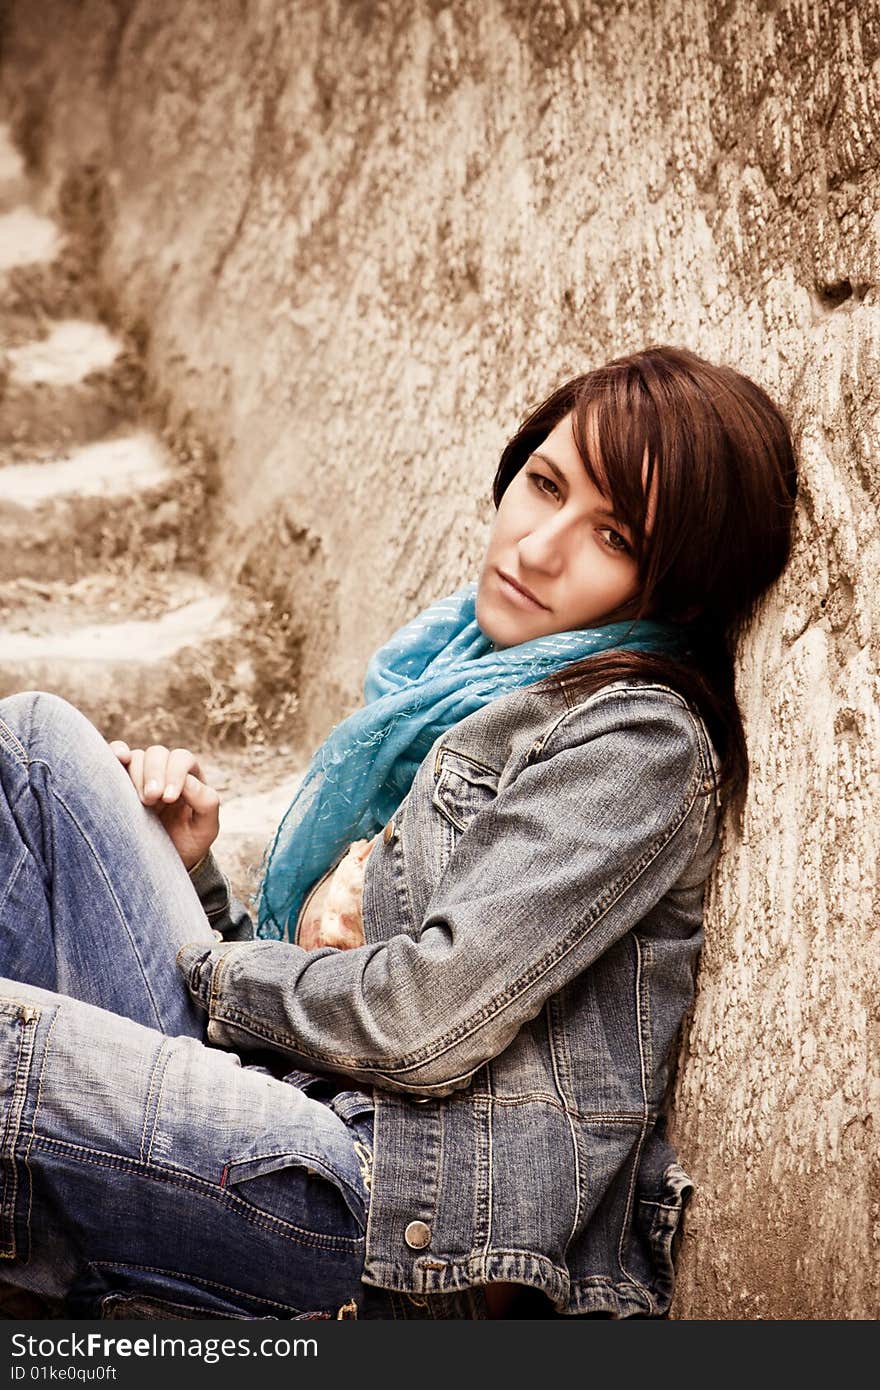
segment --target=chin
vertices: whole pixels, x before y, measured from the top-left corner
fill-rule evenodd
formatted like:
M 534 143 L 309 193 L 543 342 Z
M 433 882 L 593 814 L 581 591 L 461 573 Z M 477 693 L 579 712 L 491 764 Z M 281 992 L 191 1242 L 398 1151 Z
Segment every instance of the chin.
M 505 629 L 507 625 L 492 610 L 491 605 L 482 604 L 478 600 L 475 610 L 475 616 L 477 623 L 485 637 L 495 645 L 511 645 L 513 640 Z
M 495 645 L 499 647 L 515 646 L 537 634 L 526 629 L 526 625 L 518 622 L 508 614 L 501 615 L 492 612 L 490 607 L 488 611 L 481 609 L 475 612 L 476 619 L 483 634 Z
M 491 605 L 487 606 L 485 599 L 479 589 L 475 601 L 474 615 L 478 625 L 485 636 L 491 641 L 495 641 L 496 637 L 492 618 Z

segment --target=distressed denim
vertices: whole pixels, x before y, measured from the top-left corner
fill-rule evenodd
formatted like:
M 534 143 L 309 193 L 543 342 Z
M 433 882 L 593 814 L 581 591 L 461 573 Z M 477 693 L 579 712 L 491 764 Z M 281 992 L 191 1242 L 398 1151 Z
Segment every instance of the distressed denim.
M 361 1300 L 374 1109 L 370 1092 L 333 1084 L 274 1059 L 276 1067 L 205 1045 L 205 1014 L 193 1004 L 175 967 L 175 953 L 185 943 L 208 945 L 216 939 L 194 886 L 155 815 L 142 806 L 130 780 L 95 728 L 77 711 L 55 696 L 32 692 L 0 700 L 0 1240 L 0 1282 L 30 1291 L 74 1317 L 150 1317 L 305 1318 L 354 1316 Z
M 460 1316 L 463 1306 L 479 1317 L 481 1285 L 508 1280 L 538 1292 L 557 1316 L 656 1317 L 667 1314 L 673 1291 L 675 1245 L 692 1185 L 665 1136 L 665 1118 L 680 1027 L 692 1003 L 706 883 L 718 851 L 718 758 L 699 714 L 670 687 L 633 678 L 579 699 L 562 674 L 542 689 L 532 686 L 503 695 L 438 738 L 365 866 L 364 946 L 303 952 L 295 943 L 239 940 L 186 944 L 176 957 L 191 993 L 209 1015 L 208 1039 L 244 1053 L 265 1048 L 308 1070 L 338 1074 L 375 1091 L 375 1160 L 365 1251 L 366 1316 Z M 225 925 L 238 931 L 242 918 L 235 908 Z

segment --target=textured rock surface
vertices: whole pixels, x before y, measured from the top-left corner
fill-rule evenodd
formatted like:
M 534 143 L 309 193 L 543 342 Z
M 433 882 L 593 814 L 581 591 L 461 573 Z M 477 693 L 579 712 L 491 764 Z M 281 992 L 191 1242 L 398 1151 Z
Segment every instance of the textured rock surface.
M 649 341 L 677 341 L 750 372 L 789 408 L 804 470 L 794 564 L 741 648 L 740 687 L 754 769 L 743 843 L 728 828 L 708 901 L 707 948 L 677 1096 L 675 1136 L 698 1185 L 680 1265 L 677 1317 L 870 1318 L 879 1314 L 877 1142 L 878 752 L 880 432 L 880 10 L 860 3 L 659 0 L 435 3 L 215 3 L 199 0 L 85 0 L 78 6 L 8 0 L 3 76 L 17 130 L 53 188 L 73 166 L 98 179 L 106 237 L 103 268 L 125 311 L 151 327 L 150 369 L 174 411 L 191 416 L 223 460 L 223 516 L 215 554 L 293 608 L 303 642 L 303 738 L 314 741 L 357 702 L 366 656 L 413 609 L 475 572 L 490 520 L 489 486 L 500 446 L 526 408 L 566 375 Z

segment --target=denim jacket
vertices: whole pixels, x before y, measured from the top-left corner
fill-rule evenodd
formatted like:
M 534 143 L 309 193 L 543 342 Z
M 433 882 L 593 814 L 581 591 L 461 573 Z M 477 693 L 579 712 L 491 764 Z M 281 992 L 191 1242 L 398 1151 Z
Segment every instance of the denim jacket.
M 669 686 L 637 679 L 614 682 L 586 699 L 571 694 L 562 671 L 544 690 L 527 687 L 505 694 L 461 721 L 436 741 L 366 864 L 363 902 L 364 946 L 306 952 L 293 943 L 231 939 L 183 947 L 177 958 L 192 993 L 209 1012 L 208 1039 L 239 1051 L 272 1048 L 303 1070 L 332 1073 L 375 1090 L 375 1154 L 363 1281 L 423 1302 L 499 1280 L 543 1290 L 557 1314 L 656 1317 L 666 1313 L 673 1290 L 673 1244 L 691 1184 L 663 1133 L 678 1030 L 692 1002 L 705 886 L 718 849 L 718 760 L 700 714 Z M 244 912 L 231 916 L 213 880 L 214 924 L 227 938 L 249 934 Z

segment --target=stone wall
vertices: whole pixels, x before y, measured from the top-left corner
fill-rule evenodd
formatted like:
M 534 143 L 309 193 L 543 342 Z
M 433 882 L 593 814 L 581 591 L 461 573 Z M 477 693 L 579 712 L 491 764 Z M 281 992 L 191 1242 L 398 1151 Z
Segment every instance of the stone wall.
M 681 1257 L 678 1318 L 845 1318 L 878 1316 L 877 1136 L 878 717 L 880 442 L 880 10 L 876 4 L 710 0 L 455 0 L 300 0 L 85 0 L 77 6 L 8 0 L 2 51 L 5 99 L 51 194 L 73 170 L 94 181 L 104 233 L 102 269 L 122 319 L 144 326 L 153 378 L 172 417 L 188 418 L 218 449 L 215 563 L 256 574 L 302 623 L 304 736 L 314 741 L 357 703 L 367 654 L 415 609 L 476 573 L 491 514 L 489 487 L 500 447 L 528 406 L 564 377 L 647 342 L 678 342 L 753 374 L 791 413 L 803 468 L 795 560 L 741 648 L 740 690 L 754 768 L 743 842 L 728 828 L 708 902 L 706 954 L 676 1102 L 675 1137 L 699 1187 Z

